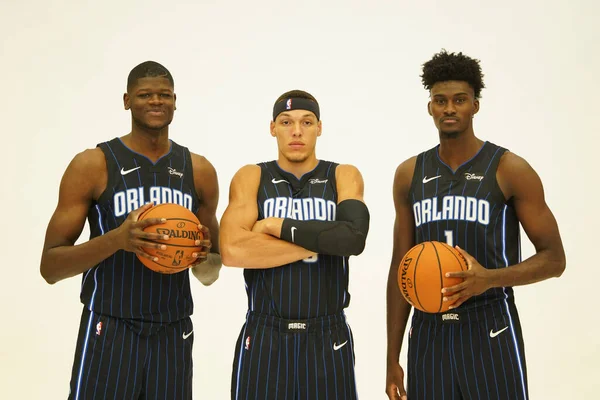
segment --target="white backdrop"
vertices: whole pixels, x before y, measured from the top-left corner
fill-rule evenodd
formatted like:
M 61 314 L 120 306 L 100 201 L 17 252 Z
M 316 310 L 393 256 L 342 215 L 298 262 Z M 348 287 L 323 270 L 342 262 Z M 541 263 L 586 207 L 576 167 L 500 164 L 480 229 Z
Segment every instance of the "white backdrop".
M 443 48 L 481 58 L 486 86 L 475 122 L 475 135 L 507 147 L 528 160 L 542 177 L 549 205 L 557 217 L 567 253 L 567 269 L 562 278 L 515 289 L 524 332 L 531 399 L 593 399 L 600 390 L 599 349 L 596 284 L 600 279 L 592 233 L 599 221 L 592 189 L 597 181 L 598 111 L 600 56 L 599 4 L 593 0 L 501 1 L 430 2 L 333 0 L 227 2 L 207 1 L 0 1 L 1 68 L 0 73 L 4 184 L 0 198 L 4 227 L 0 232 L 5 273 L 0 283 L 0 399 L 66 399 L 80 312 L 78 277 L 48 286 L 39 274 L 39 262 L 46 225 L 56 205 L 59 180 L 74 154 L 130 130 L 130 114 L 122 109 L 121 99 L 129 69 L 148 58 L 162 63 L 174 74 L 178 105 L 170 137 L 208 158 L 217 168 L 221 190 L 218 218 L 226 207 L 230 179 L 241 165 L 276 158 L 276 143 L 268 131 L 272 102 L 284 91 L 303 88 L 316 96 L 322 106 L 323 134 L 318 143 L 318 157 L 358 166 L 366 182 L 365 197 L 373 216 L 365 253 L 351 259 L 350 290 L 353 298 L 347 314 L 355 334 L 357 383 L 361 399 L 385 399 L 385 286 L 390 257 L 393 214 L 391 184 L 395 167 L 403 160 L 436 144 L 438 134 L 426 111 L 427 95 L 419 80 L 421 64 Z M 192 280 L 195 303 L 194 399 L 228 399 L 235 339 L 243 322 L 246 302 L 241 269 L 224 269 L 220 280 L 208 289 Z M 534 248 L 526 241 L 522 255 L 530 256 Z M 87 226 L 80 240 L 87 240 Z

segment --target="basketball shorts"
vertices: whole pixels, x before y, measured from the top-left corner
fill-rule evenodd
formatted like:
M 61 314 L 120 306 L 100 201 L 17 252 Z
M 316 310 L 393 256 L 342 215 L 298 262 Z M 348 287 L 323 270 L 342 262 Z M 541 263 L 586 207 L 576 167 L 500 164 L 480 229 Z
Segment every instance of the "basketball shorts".
M 94 313 L 85 308 L 82 314 L 71 378 L 69 399 L 81 400 L 96 399 L 192 399 L 192 361 L 193 327 L 190 317 L 168 324 L 163 324 L 121 319 Z
M 343 399 L 348 400 L 357 398 L 354 368 L 354 345 L 351 331 L 343 313 L 306 320 L 289 320 L 252 312 L 249 312 L 238 339 L 235 351 L 232 375 L 231 398 L 237 400 L 250 400 Z
M 446 313 L 432 314 L 415 311 L 409 333 L 407 392 L 409 400 L 445 399 L 450 400 L 474 399 L 489 400 L 528 400 L 528 391 L 524 347 L 519 319 L 514 303 L 503 301 L 495 304 L 466 311 L 452 310 Z

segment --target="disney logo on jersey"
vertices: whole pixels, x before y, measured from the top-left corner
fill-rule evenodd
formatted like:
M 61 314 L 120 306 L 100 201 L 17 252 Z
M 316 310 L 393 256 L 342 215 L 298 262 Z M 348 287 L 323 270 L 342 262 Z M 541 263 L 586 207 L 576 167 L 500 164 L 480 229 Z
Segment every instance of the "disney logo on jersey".
M 181 172 L 179 172 L 175 169 L 171 167 L 167 167 L 169 171 L 169 174 L 172 175 L 178 176 L 179 178 L 183 178 L 183 173 Z
M 328 179 L 321 180 L 317 178 L 311 178 L 313 179 L 309 179 L 309 183 L 312 184 L 323 184 L 328 182 Z
M 114 211 L 115 217 L 120 217 L 125 215 L 147 203 L 153 203 L 156 205 L 166 203 L 172 203 L 180 205 L 192 211 L 193 201 L 191 194 L 185 194 L 180 190 L 159 186 L 153 186 L 148 189 L 141 187 L 132 188 L 122 191 L 116 192 L 113 197 Z
M 418 201 L 413 204 L 413 209 L 415 225 L 417 227 L 423 224 L 443 220 L 461 220 L 471 222 L 477 222 L 484 225 L 488 225 L 490 218 L 490 205 L 488 201 L 472 197 L 448 195 L 440 199 L 436 197 Z
M 482 181 L 484 177 L 483 175 L 478 175 L 475 173 L 468 173 L 468 172 L 464 174 L 466 180 L 475 180 Z
M 272 217 L 285 218 L 289 218 L 297 220 L 311 220 L 334 221 L 336 216 L 336 203 L 330 200 L 326 200 L 322 198 L 302 198 L 280 197 L 270 198 L 265 200 L 262 209 L 265 218 Z

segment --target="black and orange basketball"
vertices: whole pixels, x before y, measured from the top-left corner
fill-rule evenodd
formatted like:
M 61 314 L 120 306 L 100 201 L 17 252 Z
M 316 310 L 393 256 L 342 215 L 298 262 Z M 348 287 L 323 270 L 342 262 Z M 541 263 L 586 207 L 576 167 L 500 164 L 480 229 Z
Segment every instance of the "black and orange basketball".
M 401 261 L 398 271 L 398 282 L 400 290 L 405 299 L 414 307 L 424 312 L 433 313 L 446 312 L 452 302 L 443 302 L 442 288 L 452 286 L 462 282 L 461 278 L 446 278 L 445 273 L 468 270 L 466 261 L 460 252 L 447 244 L 435 241 L 427 241 L 419 244 L 410 249 Z
M 147 227 L 143 230 L 146 232 L 156 233 L 169 236 L 169 240 L 158 240 L 157 242 L 166 244 L 166 250 L 156 249 L 144 248 L 145 253 L 158 257 L 157 261 L 138 256 L 138 259 L 147 267 L 159 273 L 168 274 L 176 273 L 186 269 L 196 261 L 192 254 L 202 249 L 194 244 L 196 240 L 203 240 L 203 234 L 198 228 L 199 221 L 195 214 L 186 208 L 177 204 L 165 203 L 153 207 L 143 213 L 139 218 L 140 221 L 147 218 L 166 218 L 166 223 Z

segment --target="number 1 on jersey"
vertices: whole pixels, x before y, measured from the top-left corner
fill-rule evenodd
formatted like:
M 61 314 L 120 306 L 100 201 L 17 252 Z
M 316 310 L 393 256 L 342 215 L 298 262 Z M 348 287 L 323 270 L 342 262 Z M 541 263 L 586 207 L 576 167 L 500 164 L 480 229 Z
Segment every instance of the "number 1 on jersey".
M 453 242 L 453 231 L 451 230 L 445 230 L 444 233 L 446 241 L 446 242 L 450 247 L 454 247 Z

